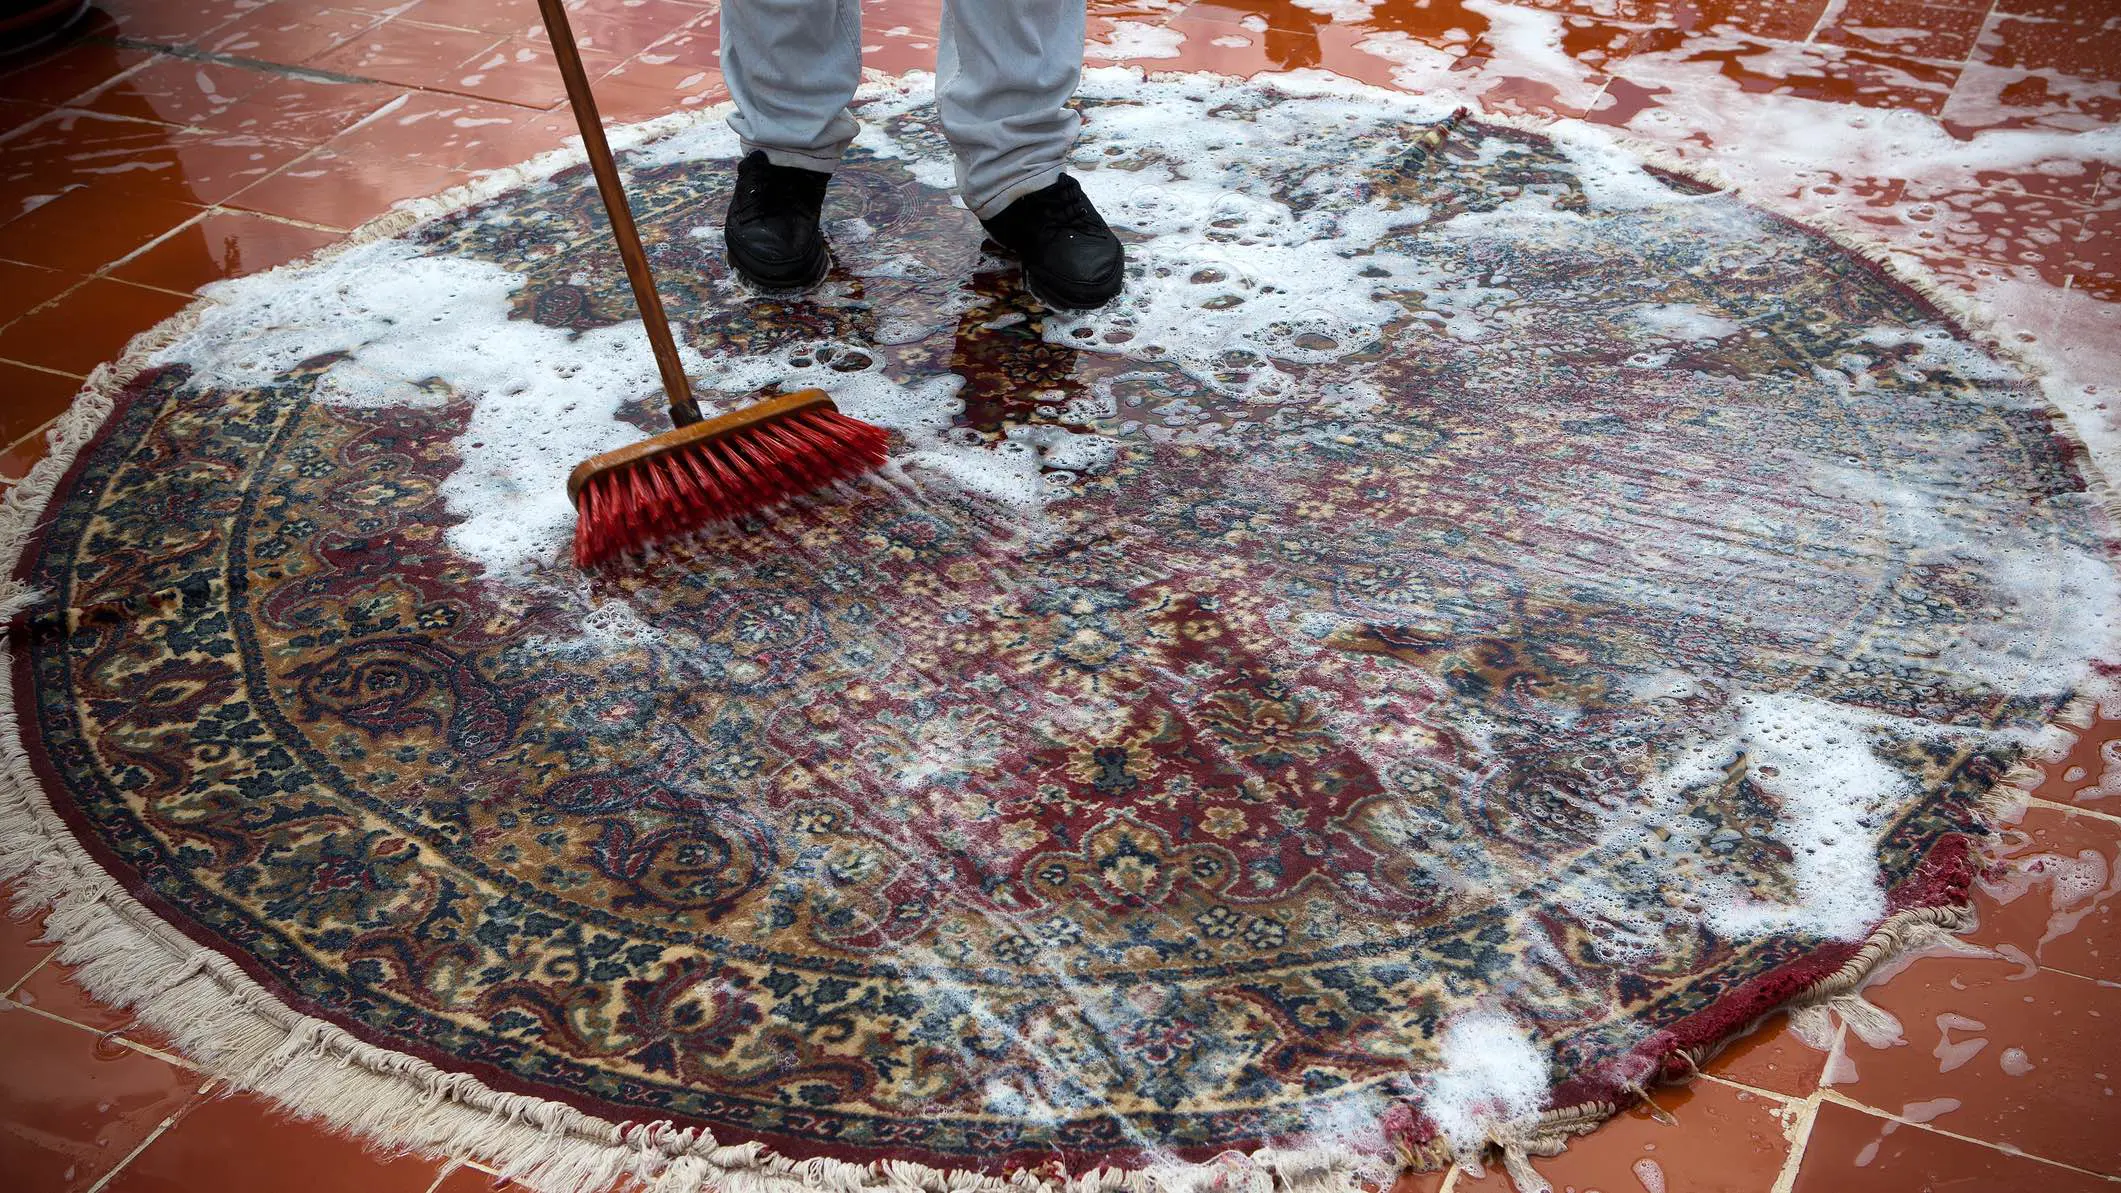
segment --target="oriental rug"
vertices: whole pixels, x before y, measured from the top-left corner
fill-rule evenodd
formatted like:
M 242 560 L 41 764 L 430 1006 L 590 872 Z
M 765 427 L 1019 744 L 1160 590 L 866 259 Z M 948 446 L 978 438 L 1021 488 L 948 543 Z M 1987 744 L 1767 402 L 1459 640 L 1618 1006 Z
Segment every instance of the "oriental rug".
M 886 474 L 583 576 L 564 562 L 571 464 L 661 425 L 652 367 L 586 170 L 548 161 L 303 265 L 228 284 L 102 377 L 8 511 L 13 716 L 0 857 L 100 994 L 127 1003 L 213 1072 L 392 1145 L 454 1151 L 570 1191 L 629 1175 L 677 1189 L 747 1180 L 812 1187 L 1161 1186 L 1330 1187 L 1398 1165 L 1548 1148 L 1791 1000 L 1840 994 L 1909 934 L 1956 922 L 1985 808 L 2110 673 L 2119 598 L 2104 490 L 2027 373 L 1870 255 L 1570 128 L 1459 121 L 1419 99 L 1301 78 L 1251 84 L 1094 71 L 1076 172 L 1131 246 L 1127 295 L 1100 313 L 1044 311 L 949 195 L 949 156 L 920 81 L 874 87 L 826 212 L 837 266 L 810 295 L 751 294 L 725 274 L 718 233 L 736 146 L 718 121 L 656 127 L 624 156 L 634 200 L 699 387 L 715 406 L 813 384 L 894 433 Z

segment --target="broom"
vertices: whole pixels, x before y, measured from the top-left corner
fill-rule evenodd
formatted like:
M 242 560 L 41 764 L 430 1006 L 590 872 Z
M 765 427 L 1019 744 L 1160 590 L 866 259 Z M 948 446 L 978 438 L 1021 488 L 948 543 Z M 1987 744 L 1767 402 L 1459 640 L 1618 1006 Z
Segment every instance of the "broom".
M 867 472 L 885 462 L 886 431 L 841 414 L 823 391 L 812 389 L 775 398 L 704 419 L 686 377 L 560 0 L 539 0 L 542 16 L 668 399 L 672 430 L 584 461 L 571 472 L 566 487 L 578 513 L 573 556 L 578 567 L 588 568 L 654 541 L 678 536 L 719 521 L 770 508 L 798 494 Z

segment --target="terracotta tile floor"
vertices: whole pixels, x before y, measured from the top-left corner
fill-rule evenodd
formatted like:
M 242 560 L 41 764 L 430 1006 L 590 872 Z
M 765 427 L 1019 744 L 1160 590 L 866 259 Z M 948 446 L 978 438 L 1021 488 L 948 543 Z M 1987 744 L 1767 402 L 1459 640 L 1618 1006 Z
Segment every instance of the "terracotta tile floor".
M 2096 433 L 2121 432 L 2120 166 L 2065 137 L 2121 121 L 2121 8 L 2111 0 L 1526 0 L 1092 0 L 1091 61 L 1243 73 L 1316 67 L 1379 85 L 1455 91 L 1491 111 L 1585 116 L 1714 167 L 1784 209 L 1864 229 L 1985 304 L 2011 340 L 2044 348 L 2063 391 Z M 572 128 L 529 0 L 108 0 L 67 43 L 0 60 L 0 484 L 42 455 L 42 431 L 90 370 L 209 282 L 293 260 L 390 207 L 561 144 Z M 2121 934 L 2113 908 L 2121 867 L 2121 785 L 2121 724 L 2107 722 L 2054 765 L 1983 888 L 1978 956 L 1922 957 L 1874 992 L 1904 1027 L 1900 1042 L 1880 1048 L 1843 1035 L 1829 1055 L 1801 1044 L 1774 1019 L 1709 1065 L 1704 1076 L 1536 1165 L 1559 1189 L 1585 1193 L 1902 1193 L 1932 1189 L 2062 1192 L 2112 1187 L 2121 1173 L 2115 1071 L 2121 1059 Z M 12 1191 L 479 1190 L 493 1178 L 436 1158 L 383 1158 L 212 1086 L 75 988 L 32 922 L 0 924 L 0 1187 Z M 714 0 L 572 0 L 608 115 L 630 120 L 721 101 Z M 864 42 L 869 65 L 894 71 L 932 63 L 937 0 L 870 0 Z M 1494 1174 L 1409 1177 L 1402 1192 L 1506 1188 Z

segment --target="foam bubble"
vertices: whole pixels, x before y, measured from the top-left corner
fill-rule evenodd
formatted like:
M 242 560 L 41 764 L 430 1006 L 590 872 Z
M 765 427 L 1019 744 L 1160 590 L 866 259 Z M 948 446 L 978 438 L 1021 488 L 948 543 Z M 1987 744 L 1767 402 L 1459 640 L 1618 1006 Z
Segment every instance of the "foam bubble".
M 442 482 L 441 493 L 456 522 L 446 532 L 451 547 L 499 579 L 556 559 L 573 533 L 575 513 L 563 483 L 576 462 L 642 437 L 640 431 L 614 418 L 622 402 L 661 387 L 644 328 L 637 320 L 576 334 L 507 316 L 522 277 L 487 261 L 428 255 L 408 241 L 380 241 L 354 248 L 324 263 L 217 284 L 197 327 L 154 358 L 192 367 L 195 385 L 224 388 L 261 385 L 302 362 L 339 354 L 322 372 L 315 392 L 322 402 L 351 408 L 431 407 L 453 396 L 471 401 L 470 416 L 454 443 L 462 463 Z M 680 348 L 689 370 L 705 364 L 695 352 Z
M 1477 1154 L 1486 1144 L 1491 1129 L 1530 1118 L 1543 1110 L 1549 1087 L 1549 1058 L 1521 1023 L 1502 1013 L 1482 1012 L 1455 1019 L 1441 1031 L 1439 1065 L 1422 1076 L 1422 1108 L 1458 1154 Z

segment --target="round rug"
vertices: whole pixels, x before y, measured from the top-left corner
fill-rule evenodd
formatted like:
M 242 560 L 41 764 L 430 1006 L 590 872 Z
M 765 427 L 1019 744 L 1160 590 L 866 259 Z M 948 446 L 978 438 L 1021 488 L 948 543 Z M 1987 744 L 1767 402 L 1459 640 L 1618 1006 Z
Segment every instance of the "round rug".
M 2116 659 L 2113 531 L 2081 452 L 2027 377 L 1866 256 L 1698 181 L 1641 166 L 1587 128 L 1458 123 L 1427 101 L 1302 77 L 1259 83 L 1097 71 L 1075 170 L 1132 247 L 1127 294 L 1105 311 L 1063 317 L 1032 303 L 949 192 L 949 158 L 921 79 L 864 92 L 864 130 L 827 203 L 835 272 L 808 296 L 753 295 L 726 276 L 718 230 L 736 146 L 718 120 L 669 129 L 624 155 L 634 203 L 700 390 L 716 406 L 810 385 L 894 432 L 886 473 L 584 576 L 564 562 L 571 464 L 662 426 L 653 370 L 586 169 L 545 165 L 421 223 L 381 226 L 327 259 L 223 285 L 86 399 L 52 460 L 11 499 L 14 720 L 0 871 L 23 879 L 97 992 L 127 1003 L 216 1073 L 383 1140 L 503 1161 L 545 1187 L 591 1188 L 624 1171 L 685 1188 L 744 1175 L 835 1187 L 1114 1170 L 1088 1184 L 1171 1187 L 1191 1160 L 1302 1184 L 1345 1181 L 1371 1159 L 1435 1165 L 1497 1143 L 1516 1156 L 1613 1109 L 1790 999 L 1842 992 L 1914 925 L 1955 923 L 1985 802 Z

